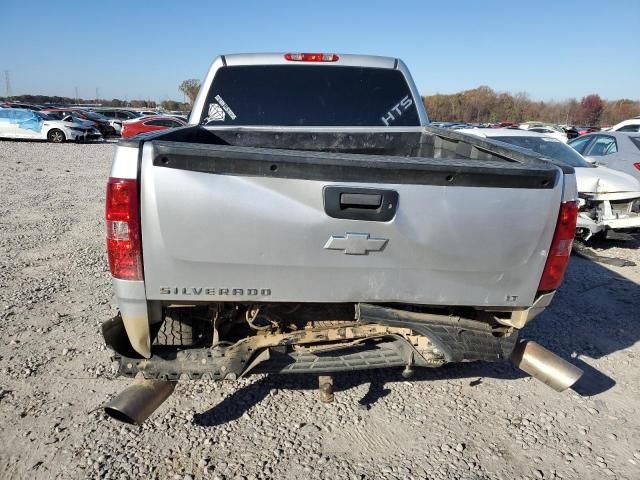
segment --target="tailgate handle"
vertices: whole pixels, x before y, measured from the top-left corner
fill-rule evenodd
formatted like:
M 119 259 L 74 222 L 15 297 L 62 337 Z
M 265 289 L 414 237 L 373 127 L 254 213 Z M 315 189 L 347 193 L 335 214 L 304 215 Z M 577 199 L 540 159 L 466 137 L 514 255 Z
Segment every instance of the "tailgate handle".
M 359 188 L 339 186 L 331 185 L 333 186 L 326 186 L 323 190 L 324 207 L 325 211 L 330 217 L 343 219 L 377 221 L 389 221 L 394 217 L 398 206 L 399 193 L 393 190 L 388 190 L 369 188 Z
M 342 209 L 349 208 L 355 208 L 376 209 L 380 207 L 382 200 L 382 194 L 347 193 L 340 193 L 340 205 Z

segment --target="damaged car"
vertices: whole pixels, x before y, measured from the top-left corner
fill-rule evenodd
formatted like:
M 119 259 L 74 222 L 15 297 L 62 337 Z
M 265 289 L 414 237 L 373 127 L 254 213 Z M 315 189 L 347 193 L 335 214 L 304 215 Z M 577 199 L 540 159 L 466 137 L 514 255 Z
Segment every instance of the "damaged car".
M 542 134 L 529 131 L 506 129 L 475 129 L 464 132 L 503 142 L 519 147 L 529 149 L 543 155 L 560 164 L 573 166 L 575 170 L 579 197 L 579 209 L 576 232 L 576 237 L 586 242 L 595 237 L 606 238 L 608 232 L 625 233 L 635 233 L 640 231 L 640 213 L 638 209 L 640 202 L 640 182 L 629 174 L 598 165 L 589 162 L 573 149 L 560 141 Z
M 119 375 L 136 379 L 103 407 L 106 414 L 120 421 L 141 424 L 171 393 L 178 379 L 232 380 L 254 373 L 317 375 L 321 401 L 332 401 L 334 373 L 393 367 L 407 379 L 419 368 L 435 368 L 450 363 L 508 361 L 557 391 L 564 391 L 579 380 L 583 370 L 534 342 L 520 337 L 520 330 L 550 305 L 568 264 L 579 209 L 574 168 L 529 150 L 429 125 L 428 115 L 406 65 L 398 58 L 327 53 L 228 54 L 215 59 L 193 106 L 188 126 L 122 139 L 117 145 L 107 186 L 105 211 L 107 254 L 119 314 L 103 323 L 102 332 Z
M 100 133 L 89 124 L 77 122 L 70 117 L 60 118 L 49 115 L 43 112 L 14 108 L 0 108 L 0 138 L 42 140 L 46 140 L 52 143 L 63 143 L 67 141 L 86 141 L 100 138 Z

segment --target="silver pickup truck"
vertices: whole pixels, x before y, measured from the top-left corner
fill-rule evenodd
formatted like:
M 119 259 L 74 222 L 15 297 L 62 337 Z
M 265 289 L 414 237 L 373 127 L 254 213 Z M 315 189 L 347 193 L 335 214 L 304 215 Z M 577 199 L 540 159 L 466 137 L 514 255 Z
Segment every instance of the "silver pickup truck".
M 518 341 L 518 331 L 548 305 L 563 278 L 575 232 L 577 191 L 573 168 L 556 166 L 530 151 L 429 126 L 423 103 L 403 61 L 394 58 L 333 54 L 286 53 L 220 56 L 214 61 L 198 95 L 187 127 L 132 138 L 117 145 L 107 189 L 106 212 L 108 258 L 120 314 L 102 325 L 106 342 L 114 351 L 121 375 L 140 378 L 105 407 L 108 413 L 121 420 L 141 423 L 171 392 L 177 378 L 232 379 L 255 372 L 318 374 L 324 400 L 331 398 L 331 374 L 351 370 L 401 366 L 408 377 L 415 367 L 434 367 L 453 362 L 510 360 L 527 372 L 560 391 L 571 386 L 582 372 L 532 341 Z

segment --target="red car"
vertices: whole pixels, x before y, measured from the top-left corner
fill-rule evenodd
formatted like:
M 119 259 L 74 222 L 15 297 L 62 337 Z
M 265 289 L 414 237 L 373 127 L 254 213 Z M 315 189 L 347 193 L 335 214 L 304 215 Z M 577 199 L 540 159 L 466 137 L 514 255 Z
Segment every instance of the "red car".
M 157 115 L 159 116 L 150 116 L 123 122 L 121 134 L 123 138 L 131 137 L 139 134 L 152 132 L 169 128 L 174 128 L 187 125 L 187 123 L 180 119 L 174 117 Z

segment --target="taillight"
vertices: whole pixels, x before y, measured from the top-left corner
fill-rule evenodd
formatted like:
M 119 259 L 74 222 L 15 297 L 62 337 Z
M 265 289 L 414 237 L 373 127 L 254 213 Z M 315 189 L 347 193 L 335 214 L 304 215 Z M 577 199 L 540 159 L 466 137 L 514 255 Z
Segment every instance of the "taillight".
M 576 228 L 578 209 L 578 205 L 576 201 L 566 202 L 561 204 L 555 231 L 538 290 L 541 292 L 548 292 L 557 289 L 562 282 L 566 268 L 568 264 Z
M 106 228 L 107 250 L 110 270 L 113 277 L 126 280 L 143 280 L 138 192 L 137 180 L 133 179 L 109 178 L 107 185 L 106 200 Z
M 640 170 L 640 163 L 634 163 L 633 166 L 638 170 Z
M 284 55 L 285 59 L 289 61 L 317 62 L 334 62 L 340 59 L 337 54 L 314 53 L 288 53 Z

